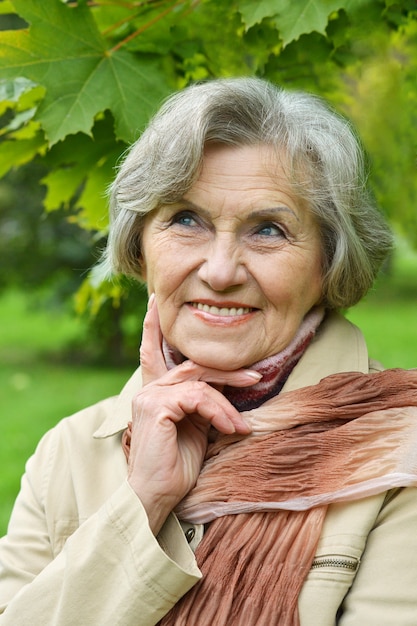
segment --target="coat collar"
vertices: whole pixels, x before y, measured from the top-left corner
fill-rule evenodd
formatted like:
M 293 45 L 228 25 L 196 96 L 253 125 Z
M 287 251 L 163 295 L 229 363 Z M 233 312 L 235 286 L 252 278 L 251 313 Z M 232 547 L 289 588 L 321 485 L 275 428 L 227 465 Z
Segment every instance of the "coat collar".
M 285 383 L 282 392 L 316 384 L 323 378 L 332 374 L 353 371 L 368 373 L 369 369 L 369 359 L 365 340 L 360 330 L 338 313 L 329 313 L 319 328 L 313 340 Z M 94 434 L 94 438 L 105 438 L 116 434 L 124 430 L 131 419 L 131 407 L 133 399 L 142 386 L 142 379 L 141 372 L 139 367 L 125 385 L 102 424 Z
M 293 370 L 283 388 L 282 392 L 317 384 L 325 377 L 332 374 L 354 371 L 365 373 L 369 373 L 369 356 L 365 340 L 361 330 L 338 313 L 333 312 L 328 314 L 317 331 L 313 340 L 298 363 Z
M 139 366 L 124 386 L 120 394 L 115 398 L 115 402 L 112 403 L 102 424 L 93 434 L 94 438 L 105 438 L 116 434 L 126 429 L 129 421 L 132 419 L 132 401 L 142 387 L 142 380 L 141 369 Z

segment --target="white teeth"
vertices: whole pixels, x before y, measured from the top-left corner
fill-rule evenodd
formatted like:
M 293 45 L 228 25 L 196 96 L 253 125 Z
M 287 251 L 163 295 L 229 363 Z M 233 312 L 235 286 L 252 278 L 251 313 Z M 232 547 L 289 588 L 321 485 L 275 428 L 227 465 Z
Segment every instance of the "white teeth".
M 233 307 L 229 308 L 225 307 L 220 308 L 216 306 L 211 306 L 206 304 L 200 303 L 192 303 L 192 306 L 197 309 L 214 315 L 223 316 L 230 316 L 243 315 L 249 313 L 252 309 L 245 307 L 238 307 L 240 308 Z

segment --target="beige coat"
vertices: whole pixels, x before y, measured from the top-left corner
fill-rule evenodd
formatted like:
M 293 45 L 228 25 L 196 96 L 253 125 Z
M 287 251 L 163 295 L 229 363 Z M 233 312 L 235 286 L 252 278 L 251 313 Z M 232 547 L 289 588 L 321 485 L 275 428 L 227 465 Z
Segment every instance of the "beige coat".
M 29 460 L 12 516 L 8 536 L 0 543 L 0 626 L 149 626 L 155 624 L 200 577 L 193 551 L 202 535 L 202 527 L 181 526 L 174 515 L 170 516 L 157 539 L 151 534 L 142 505 L 126 481 L 126 463 L 120 444 L 120 436 L 130 417 L 131 397 L 141 385 L 140 373 L 136 372 L 118 397 L 105 400 L 62 421 L 42 439 L 33 457 Z M 329 509 L 312 569 L 303 587 L 299 602 L 301 626 L 417 626 L 417 490 L 407 487 L 349 504 L 332 505 Z M 336 372 L 369 370 L 368 354 L 361 332 L 341 317 L 332 315 L 325 323 L 288 380 L 285 391 L 316 383 L 324 376 Z

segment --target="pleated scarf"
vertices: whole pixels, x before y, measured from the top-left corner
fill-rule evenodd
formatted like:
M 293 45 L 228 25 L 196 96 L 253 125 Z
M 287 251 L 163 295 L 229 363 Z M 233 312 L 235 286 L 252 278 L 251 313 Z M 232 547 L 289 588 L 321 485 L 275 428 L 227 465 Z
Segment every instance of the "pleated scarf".
M 254 429 L 249 437 L 217 435 L 208 447 L 205 461 L 195 487 L 175 509 L 180 520 L 208 525 L 196 552 L 196 559 L 203 575 L 201 580 L 182 598 L 159 623 L 164 626 L 298 626 L 298 596 L 313 560 L 328 504 L 356 500 L 396 487 L 417 486 L 417 370 L 387 370 L 375 374 L 346 373 L 329 376 L 316 385 L 277 395 L 254 410 L 241 413 Z

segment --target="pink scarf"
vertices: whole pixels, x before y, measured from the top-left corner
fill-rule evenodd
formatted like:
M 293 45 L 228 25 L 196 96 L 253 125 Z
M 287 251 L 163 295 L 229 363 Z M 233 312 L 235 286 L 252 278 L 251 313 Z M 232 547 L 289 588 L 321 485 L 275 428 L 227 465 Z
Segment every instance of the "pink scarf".
M 298 596 L 313 559 L 328 504 L 354 500 L 401 486 L 417 485 L 417 371 L 388 370 L 375 374 L 346 373 L 327 377 L 317 385 L 278 395 L 256 409 L 242 413 L 253 426 L 253 435 L 245 438 L 219 435 L 208 448 L 205 462 L 195 487 L 178 506 L 176 512 L 180 519 L 195 523 L 210 523 L 195 554 L 203 577 L 160 622 L 163 626 L 272 626 L 298 626 Z

